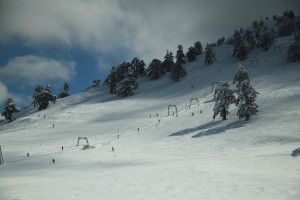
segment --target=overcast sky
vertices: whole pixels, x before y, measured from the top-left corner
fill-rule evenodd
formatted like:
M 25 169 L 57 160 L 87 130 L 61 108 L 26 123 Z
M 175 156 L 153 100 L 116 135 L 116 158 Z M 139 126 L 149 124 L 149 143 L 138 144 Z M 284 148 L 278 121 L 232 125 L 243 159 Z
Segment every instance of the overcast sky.
M 182 44 L 185 51 L 198 40 L 204 45 L 208 42 L 214 42 L 222 36 L 226 37 L 232 34 L 235 29 L 249 26 L 253 20 L 282 14 L 283 11 L 292 9 L 298 16 L 300 12 L 300 0 L 294 0 L 52 0 L 0 0 L 0 103 L 4 102 L 8 97 L 13 97 L 19 103 L 23 100 L 30 101 L 34 88 L 37 84 L 52 83 L 55 92 L 62 88 L 63 81 L 69 81 L 71 86 L 71 93 L 78 92 L 95 78 L 103 79 L 113 65 L 119 64 L 123 61 L 131 61 L 133 57 L 144 59 L 147 65 L 153 58 L 162 59 L 167 50 L 176 51 L 178 44 Z

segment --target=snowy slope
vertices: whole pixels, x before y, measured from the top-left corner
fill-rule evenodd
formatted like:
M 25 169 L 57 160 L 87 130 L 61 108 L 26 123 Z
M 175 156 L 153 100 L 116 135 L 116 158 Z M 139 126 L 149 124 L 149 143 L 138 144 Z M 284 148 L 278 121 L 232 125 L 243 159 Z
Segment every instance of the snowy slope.
M 76 94 L 58 101 L 46 110 L 38 112 L 32 108 L 22 111 L 15 122 L 0 125 L 0 142 L 3 152 L 5 164 L 0 166 L 0 199 L 114 199 L 165 199 L 243 199 L 247 200 L 258 199 L 268 200 L 279 199 L 289 200 L 300 199 L 300 159 L 290 156 L 292 150 L 300 147 L 299 121 L 300 117 L 300 72 L 299 63 L 286 64 L 286 50 L 289 44 L 289 38 L 282 38 L 274 45 L 280 45 L 282 53 L 258 50 L 252 52 L 248 59 L 240 63 L 231 56 L 232 47 L 224 45 L 215 49 L 218 62 L 210 66 L 204 65 L 204 55 L 199 56 L 196 62 L 185 65 L 189 75 L 179 83 L 173 83 L 167 76 L 157 81 L 139 80 L 139 89 L 133 97 L 121 98 L 109 94 L 104 86 L 85 93 Z M 260 94 L 257 100 L 261 112 L 249 122 L 237 119 L 236 109 L 233 105 L 228 121 L 223 121 L 219 118 L 212 119 L 214 102 L 211 87 L 212 82 L 224 80 L 231 82 L 239 63 L 248 69 L 253 86 Z M 82 145 L 76 146 L 78 136 L 86 136 L 94 148 L 82 151 Z M 168 105 L 178 105 L 178 116 L 167 116 Z M 189 108 L 190 98 L 199 98 L 200 105 L 194 104 Z M 259 64 L 258 68 L 250 68 L 250 61 L 256 58 Z M 30 159 L 25 155 L 30 152 Z M 54 157 L 56 164 L 51 163 Z M 64 152 L 60 149 L 64 145 Z

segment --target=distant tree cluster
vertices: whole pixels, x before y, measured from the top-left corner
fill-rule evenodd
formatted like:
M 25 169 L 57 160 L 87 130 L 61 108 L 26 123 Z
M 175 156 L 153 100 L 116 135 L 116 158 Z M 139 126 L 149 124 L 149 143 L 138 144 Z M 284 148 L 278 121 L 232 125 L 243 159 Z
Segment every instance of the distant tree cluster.
M 178 81 L 187 74 L 183 66 L 186 62 L 186 55 L 184 54 L 182 45 L 178 45 L 178 49 L 175 57 L 177 62 L 174 62 L 174 56 L 172 51 L 167 51 L 163 61 L 155 58 L 151 61 L 147 69 L 144 61 L 137 58 L 134 58 L 131 63 L 125 62 L 117 66 L 113 66 L 110 72 L 106 78 L 104 82 L 108 87 L 111 94 L 116 94 L 123 97 L 130 96 L 134 94 L 134 90 L 137 90 L 138 86 L 137 79 L 142 76 L 148 77 L 151 80 L 155 80 L 159 79 L 169 72 L 171 80 Z M 202 53 L 202 46 L 200 42 L 197 42 L 193 48 L 194 53 L 193 54 L 194 58 L 197 55 Z
M 146 72 L 145 69 L 145 65 L 144 61 L 137 58 L 134 58 L 131 63 L 127 62 L 123 62 L 123 63 L 117 66 L 113 66 L 110 73 L 106 78 L 104 82 L 109 88 L 111 94 L 116 94 L 119 96 L 125 97 L 126 96 L 130 96 L 134 94 L 134 90 L 137 90 L 138 86 L 137 79 L 140 76 L 144 76 Z
M 236 56 L 239 60 L 243 60 L 247 59 L 249 53 L 253 50 L 257 48 L 261 48 L 266 51 L 270 49 L 274 43 L 277 37 L 289 36 L 293 34 L 297 35 L 300 31 L 300 16 L 296 17 L 293 11 L 289 10 L 284 12 L 282 16 L 278 16 L 274 15 L 273 19 L 276 23 L 276 27 L 269 30 L 265 23 L 262 19 L 253 21 L 252 23 L 252 27 L 244 31 L 242 28 L 238 31 L 236 30 L 233 36 L 233 38 L 228 40 L 226 44 L 233 44 L 233 56 Z M 288 50 L 288 59 L 287 57 L 288 62 L 294 62 L 299 61 L 299 45 L 295 35 L 295 43 L 291 44 Z M 267 17 L 266 20 L 270 20 Z
M 296 31 L 297 27 L 296 28 L 296 23 L 299 23 L 299 15 L 298 18 L 297 18 L 292 10 L 287 11 L 283 12 L 283 15 L 278 17 L 276 16 L 274 16 L 274 18 L 278 27 L 278 36 L 288 36 L 292 34 L 292 33 Z
M 137 87 L 137 79 L 141 76 L 145 76 L 152 80 L 157 80 L 169 73 L 170 78 L 176 82 L 187 75 L 184 65 L 188 62 L 194 62 L 198 56 L 204 53 L 204 62 L 208 65 L 210 65 L 217 61 L 214 47 L 220 46 L 224 44 L 233 45 L 233 56 L 242 61 L 248 58 L 250 52 L 255 49 L 260 48 L 267 51 L 272 47 L 277 37 L 287 36 L 298 31 L 300 32 L 300 16 L 296 17 L 293 11 L 285 11 L 282 16 L 273 16 L 273 20 L 275 20 L 277 27 L 273 28 L 270 31 L 268 25 L 264 20 L 269 20 L 268 17 L 253 21 L 251 27 L 245 30 L 243 28 L 235 31 L 232 37 L 225 40 L 225 38 L 221 37 L 214 43 L 207 44 L 204 51 L 200 41 L 195 42 L 193 46 L 189 47 L 185 55 L 183 50 L 183 46 L 179 44 L 175 56 L 168 50 L 162 61 L 156 58 L 152 59 L 147 68 L 143 61 L 135 58 L 130 62 L 124 62 L 117 66 L 112 67 L 110 74 L 106 77 L 105 82 L 109 86 L 110 93 L 119 95 L 120 96 L 128 96 L 133 94 L 133 92 Z M 291 44 L 288 51 L 288 62 L 300 61 L 300 42 L 295 35 L 295 43 Z M 127 85 L 130 81 L 132 87 L 124 87 L 127 88 L 133 88 L 132 91 L 121 95 L 125 89 L 121 86 L 126 83 Z

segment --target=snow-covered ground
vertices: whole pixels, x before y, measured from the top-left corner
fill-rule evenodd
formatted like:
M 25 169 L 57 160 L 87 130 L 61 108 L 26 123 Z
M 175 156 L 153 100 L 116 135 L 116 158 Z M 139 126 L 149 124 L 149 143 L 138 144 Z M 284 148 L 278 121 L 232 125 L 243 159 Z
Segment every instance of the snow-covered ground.
M 158 199 L 194 199 L 231 200 L 235 199 L 252 200 L 293 200 L 300 199 L 300 158 L 290 156 L 292 150 L 300 147 L 300 100 L 300 70 L 299 63 L 286 64 L 286 50 L 289 44 L 289 38 L 282 38 L 274 45 L 280 45 L 282 53 L 274 52 L 272 48 L 266 52 L 259 50 L 252 52 L 247 60 L 239 62 L 231 56 L 232 47 L 224 45 L 215 49 L 218 62 L 210 66 L 204 65 L 204 55 L 199 56 L 196 62 L 185 65 L 189 75 L 178 83 L 173 83 L 168 77 L 155 81 L 139 79 L 140 88 L 134 96 L 126 98 L 120 98 L 109 94 L 105 86 L 84 93 L 76 94 L 58 101 L 46 110 L 39 112 L 32 108 L 27 109 L 17 115 L 18 119 L 13 122 L 0 125 L 0 138 L 5 164 L 0 166 L 0 200 L 71 199 L 149 200 Z M 260 94 L 257 99 L 260 113 L 247 123 L 236 116 L 237 109 L 232 106 L 228 121 L 221 121 L 221 118 L 212 119 L 214 103 L 211 82 L 224 80 L 231 82 L 240 62 L 249 71 L 252 84 Z M 82 150 L 83 141 L 76 147 L 78 136 L 86 137 L 94 148 Z M 173 116 L 174 109 L 168 117 L 168 105 L 178 105 L 178 117 Z M 249 68 L 252 59 L 257 59 L 259 64 L 258 68 Z M 199 98 L 199 107 L 195 101 L 190 109 L 190 98 Z

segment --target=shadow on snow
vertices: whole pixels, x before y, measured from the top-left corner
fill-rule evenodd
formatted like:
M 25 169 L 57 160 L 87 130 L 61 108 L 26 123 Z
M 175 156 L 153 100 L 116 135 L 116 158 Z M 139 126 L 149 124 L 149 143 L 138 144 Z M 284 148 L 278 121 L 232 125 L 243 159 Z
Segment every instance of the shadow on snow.
M 173 133 L 170 135 L 168 136 L 180 136 L 192 133 L 197 131 L 201 131 L 200 132 L 193 136 L 192 137 L 192 138 L 196 138 L 204 136 L 206 136 L 223 133 L 224 132 L 227 130 L 238 128 L 242 127 L 246 122 L 242 121 L 238 121 L 234 122 L 221 126 L 217 126 L 217 125 L 222 124 L 223 121 L 213 121 L 206 124 L 198 126 L 198 127 L 186 129 Z

